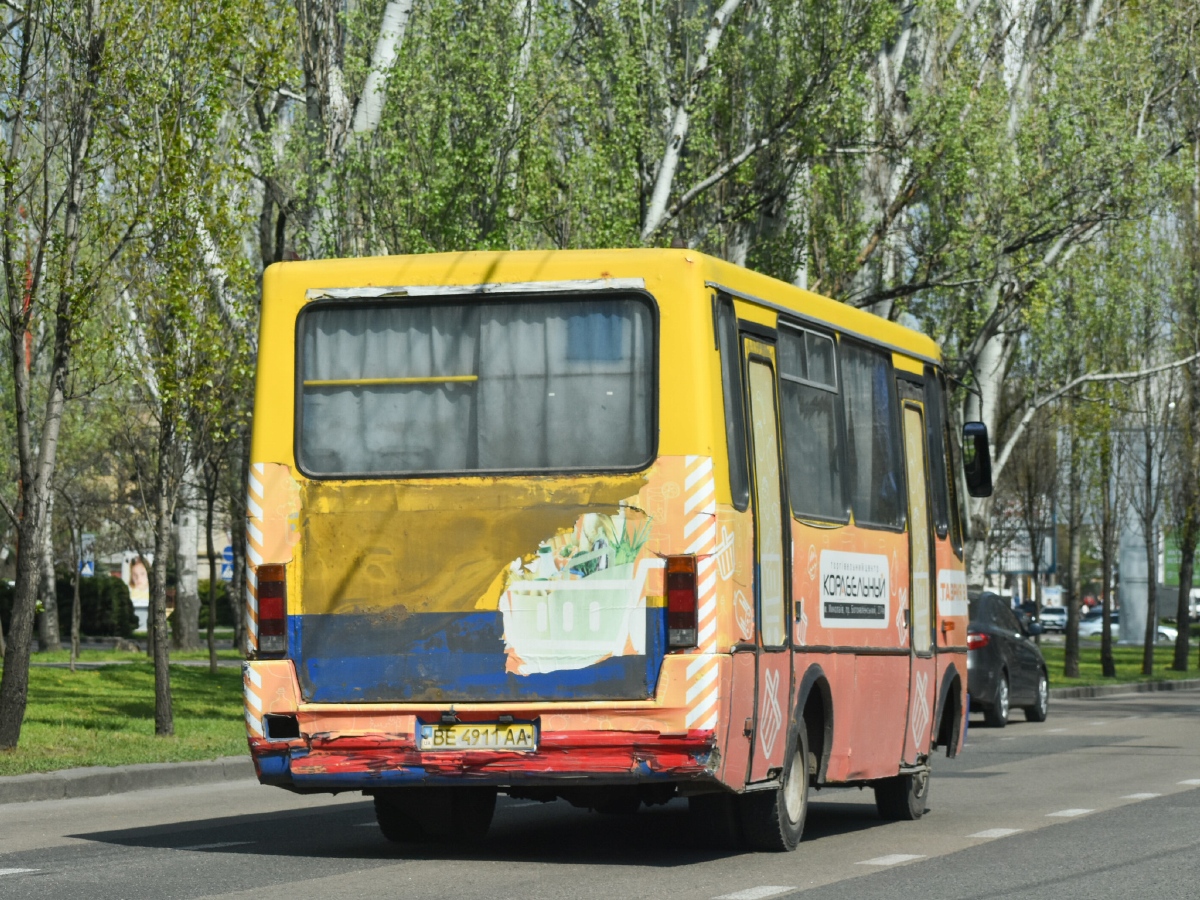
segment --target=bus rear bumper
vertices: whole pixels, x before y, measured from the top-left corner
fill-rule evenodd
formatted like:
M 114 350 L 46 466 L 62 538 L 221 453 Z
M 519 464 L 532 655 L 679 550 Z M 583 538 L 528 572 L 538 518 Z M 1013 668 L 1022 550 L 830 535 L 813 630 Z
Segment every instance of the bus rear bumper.
M 412 737 L 389 735 L 320 736 L 284 742 L 251 737 L 250 747 L 260 783 L 306 791 L 366 790 L 413 785 L 463 785 L 530 786 L 585 782 L 593 785 L 714 779 L 718 758 L 715 735 L 711 730 L 672 734 L 591 731 L 543 733 L 535 751 L 418 751 Z

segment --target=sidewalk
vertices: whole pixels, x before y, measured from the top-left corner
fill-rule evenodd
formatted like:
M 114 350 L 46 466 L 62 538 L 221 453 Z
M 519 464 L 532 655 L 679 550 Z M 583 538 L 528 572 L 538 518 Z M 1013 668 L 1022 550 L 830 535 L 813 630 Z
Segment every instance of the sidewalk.
M 0 804 L 22 802 L 90 797 L 141 790 L 235 781 L 255 778 L 254 768 L 248 753 L 244 756 L 224 757 L 220 759 L 194 762 L 142 764 L 116 767 L 85 767 L 15 776 L 0 777 Z

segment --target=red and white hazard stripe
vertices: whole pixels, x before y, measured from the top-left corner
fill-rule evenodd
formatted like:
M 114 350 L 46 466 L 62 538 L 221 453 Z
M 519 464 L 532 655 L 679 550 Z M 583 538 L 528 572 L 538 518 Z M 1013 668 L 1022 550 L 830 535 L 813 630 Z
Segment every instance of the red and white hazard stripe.
M 246 575 L 247 641 L 251 650 L 257 649 L 258 635 L 257 567 L 263 563 L 264 491 L 262 480 L 265 467 L 262 463 L 251 464 L 248 482 L 247 505 L 247 546 L 248 564 Z
M 243 679 L 245 718 L 250 735 L 258 737 L 264 736 L 262 720 L 263 708 L 263 699 L 261 695 L 262 685 L 262 677 L 249 662 L 243 662 Z
M 687 456 L 685 462 L 684 501 L 686 553 L 697 556 L 697 644 L 699 653 L 688 665 L 686 700 L 688 710 L 685 721 L 687 729 L 708 730 L 717 724 L 719 691 L 717 659 L 715 655 L 717 624 L 717 571 L 715 560 L 717 541 L 717 517 L 712 457 Z

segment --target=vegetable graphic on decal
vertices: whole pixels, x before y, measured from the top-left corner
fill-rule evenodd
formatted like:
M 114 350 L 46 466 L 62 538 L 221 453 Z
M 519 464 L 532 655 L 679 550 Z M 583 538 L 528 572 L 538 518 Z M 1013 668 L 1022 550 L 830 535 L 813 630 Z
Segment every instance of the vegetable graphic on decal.
M 614 516 L 592 512 L 580 517 L 574 529 L 542 543 L 529 563 L 517 559 L 509 569 L 507 583 L 500 600 L 508 662 L 507 672 L 522 675 L 583 668 L 609 657 L 645 654 L 646 605 L 643 590 L 649 569 L 662 567 L 662 560 L 654 557 L 638 559 L 650 535 L 651 521 L 640 512 L 624 507 Z M 640 524 L 630 521 L 630 513 L 645 519 Z

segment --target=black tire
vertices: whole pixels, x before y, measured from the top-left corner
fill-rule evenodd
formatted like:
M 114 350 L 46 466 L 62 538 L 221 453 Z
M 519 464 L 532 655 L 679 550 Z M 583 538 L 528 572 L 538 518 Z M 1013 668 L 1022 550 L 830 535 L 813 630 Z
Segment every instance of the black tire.
M 1008 716 L 1010 709 L 1010 692 L 1007 673 L 1002 671 L 992 701 L 984 709 L 984 719 L 987 726 L 997 728 L 1004 728 L 1007 724 Z
M 809 780 L 809 758 L 805 723 L 801 719 L 781 783 L 777 789 L 749 792 L 739 797 L 742 829 L 747 845 L 752 849 L 773 852 L 784 852 L 794 850 L 801 839 L 808 806 Z
M 738 796 L 730 793 L 714 793 L 688 797 L 689 812 L 697 845 L 716 850 L 740 850 L 744 843 L 742 831 Z
M 377 822 L 384 837 L 391 842 L 400 843 L 418 843 L 427 841 L 428 837 L 417 818 L 413 814 L 412 806 L 408 803 L 398 802 L 393 792 L 386 794 L 376 794 L 373 799 Z
M 924 813 L 929 790 L 930 772 L 926 769 L 920 772 L 899 775 L 877 781 L 873 784 L 878 815 L 885 820 L 894 821 L 912 821 L 920 818 Z
M 1030 722 L 1043 722 L 1048 718 L 1049 695 L 1048 680 L 1045 672 L 1040 672 L 1039 677 L 1035 704 L 1024 708 L 1026 720 Z
M 496 803 L 496 789 L 489 787 L 434 788 L 418 787 L 377 793 L 374 798 L 377 820 L 385 837 L 392 842 L 441 842 L 459 844 L 475 843 L 483 839 L 490 827 Z

